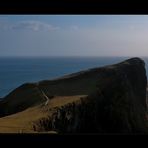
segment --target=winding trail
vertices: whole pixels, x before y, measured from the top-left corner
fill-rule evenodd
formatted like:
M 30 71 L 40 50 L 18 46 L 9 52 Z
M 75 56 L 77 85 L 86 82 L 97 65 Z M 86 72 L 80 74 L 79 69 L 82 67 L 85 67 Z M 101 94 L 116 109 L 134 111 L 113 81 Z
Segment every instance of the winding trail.
M 45 105 L 44 103 L 45 107 L 48 103 L 50 99 L 49 98 L 44 92 L 41 88 L 40 89 L 37 83 L 37 88 L 42 94 L 46 100 Z
M 45 107 L 48 103 L 50 99 L 48 97 L 41 89 L 39 89 L 43 95 L 46 100 L 45 105 Z

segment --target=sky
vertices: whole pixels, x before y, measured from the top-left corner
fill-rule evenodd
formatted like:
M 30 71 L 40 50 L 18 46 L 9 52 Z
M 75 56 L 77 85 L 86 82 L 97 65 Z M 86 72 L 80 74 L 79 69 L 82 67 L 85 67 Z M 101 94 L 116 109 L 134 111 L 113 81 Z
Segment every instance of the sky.
M 0 56 L 64 56 L 148 56 L 148 15 L 0 15 Z

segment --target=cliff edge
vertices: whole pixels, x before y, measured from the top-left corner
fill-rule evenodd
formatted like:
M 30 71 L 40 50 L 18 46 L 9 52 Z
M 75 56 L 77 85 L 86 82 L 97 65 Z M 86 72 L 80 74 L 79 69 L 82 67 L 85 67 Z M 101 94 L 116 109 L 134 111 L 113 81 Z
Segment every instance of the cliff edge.
M 145 66 L 145 64 L 143 60 L 139 58 L 131 58 L 120 63 L 103 67 L 91 69 L 75 73 L 59 78 L 60 79 L 42 81 L 35 83 L 27 83 L 17 88 L 0 101 L 0 133 L 4 132 L 29 132 L 64 133 L 97 133 L 101 134 L 118 133 L 129 134 L 138 133 L 148 133 L 146 94 L 147 80 Z
M 147 110 L 146 101 L 146 91 L 147 81 L 146 74 L 145 65 L 144 61 L 139 58 L 133 58 L 128 60 L 127 60 L 118 64 L 108 66 L 97 69 L 98 77 L 97 75 L 96 87 L 97 89 L 86 97 L 82 97 L 79 101 L 74 101 L 76 102 L 66 104 L 66 105 L 55 108 L 55 111 L 52 116 L 46 117 L 48 118 L 43 118 L 34 123 L 34 130 L 39 131 L 55 131 L 59 133 L 147 133 L 146 108 Z

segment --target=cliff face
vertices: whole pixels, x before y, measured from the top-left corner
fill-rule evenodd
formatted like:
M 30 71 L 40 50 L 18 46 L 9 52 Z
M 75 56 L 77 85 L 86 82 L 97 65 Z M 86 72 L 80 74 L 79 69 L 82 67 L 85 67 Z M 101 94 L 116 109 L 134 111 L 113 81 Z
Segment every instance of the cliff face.
M 104 67 L 98 69 L 98 75 L 96 83 L 98 88 L 92 93 L 86 97 L 82 98 L 78 101 L 71 103 L 65 105 L 54 109 L 55 110 L 52 116 L 46 118 L 42 118 L 42 119 L 34 123 L 33 128 L 37 131 L 56 131 L 59 133 L 147 133 L 146 108 L 147 108 L 146 103 L 146 91 L 147 81 L 144 61 L 138 58 L 132 58 L 121 63 Z
M 24 84 L 13 91 L 4 98 L 0 103 L 0 117 L 13 114 L 18 113 L 7 118 L 1 118 L 1 125 L 4 126 L 2 123 L 8 123 L 8 121 L 13 121 L 14 126 L 17 122 L 18 127 L 22 127 L 22 122 L 18 123 L 24 117 L 29 120 L 24 123 L 29 125 L 29 129 L 32 123 L 32 130 L 40 132 L 51 132 L 55 131 L 58 133 L 148 133 L 147 126 L 146 113 L 147 109 L 146 102 L 146 91 L 147 81 L 144 61 L 138 58 L 133 58 L 117 64 L 103 67 L 91 69 L 72 74 L 55 80 L 51 80 L 43 81 L 37 83 L 31 84 Z M 19 112 L 26 110 L 26 112 Z M 32 112 L 32 116 L 30 116 Z

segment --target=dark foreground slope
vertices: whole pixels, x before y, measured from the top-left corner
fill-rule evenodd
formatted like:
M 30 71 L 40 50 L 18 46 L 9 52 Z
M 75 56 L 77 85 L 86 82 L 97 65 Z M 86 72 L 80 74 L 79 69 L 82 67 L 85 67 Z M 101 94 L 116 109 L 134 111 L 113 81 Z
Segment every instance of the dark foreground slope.
M 97 88 L 95 92 L 91 94 L 86 97 L 82 98 L 78 101 L 64 105 L 65 106 L 58 107 L 53 115 L 47 118 L 43 118 L 38 121 L 34 124 L 34 129 L 38 131 L 48 131 L 53 130 L 59 133 L 147 133 L 146 116 L 146 91 L 147 81 L 145 68 L 145 64 L 141 59 L 137 58 L 133 58 L 118 64 L 98 69 Z
M 43 94 L 43 91 L 49 99 L 53 98 L 55 96 L 66 96 L 83 95 L 87 95 L 93 92 L 96 88 L 97 81 L 98 77 L 98 74 L 100 70 L 99 68 L 94 68 L 96 69 L 92 69 L 84 71 L 65 76 L 58 79 L 41 81 L 37 83 L 27 83 L 17 88 L 5 97 L 4 96 L 3 101 L 0 102 L 0 117 L 16 113 L 24 110 L 30 107 L 34 106 L 43 102 L 47 100 L 46 99 Z
M 147 81 L 144 61 L 138 58 L 133 58 L 117 64 L 88 70 L 76 73 L 54 80 L 42 81 L 38 83 L 30 84 L 25 84 L 16 89 L 5 97 L 3 101 L 0 101 L 0 132 L 16 132 L 20 131 L 29 132 L 46 132 L 55 131 L 58 133 L 147 133 L 146 108 L 147 110 L 146 101 L 146 91 Z M 49 101 L 46 100 L 48 96 Z

